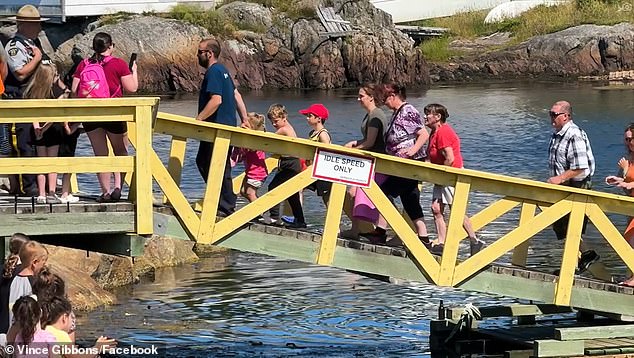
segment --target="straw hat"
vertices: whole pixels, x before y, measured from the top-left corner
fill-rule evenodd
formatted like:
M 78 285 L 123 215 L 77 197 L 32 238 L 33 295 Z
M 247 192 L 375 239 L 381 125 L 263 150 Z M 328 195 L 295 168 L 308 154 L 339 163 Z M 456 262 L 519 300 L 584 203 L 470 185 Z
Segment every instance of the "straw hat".
M 35 6 L 31 5 L 25 5 L 20 8 L 15 16 L 6 19 L 11 21 L 30 22 L 40 22 L 49 20 L 49 18 L 45 18 L 41 17 L 39 11 Z

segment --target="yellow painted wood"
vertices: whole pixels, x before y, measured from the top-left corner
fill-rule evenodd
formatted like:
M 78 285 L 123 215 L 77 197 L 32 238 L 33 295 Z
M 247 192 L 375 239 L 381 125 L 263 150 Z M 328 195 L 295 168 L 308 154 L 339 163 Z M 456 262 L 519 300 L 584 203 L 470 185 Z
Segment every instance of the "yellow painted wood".
M 520 203 L 519 199 L 511 198 L 506 197 L 498 200 L 475 214 L 470 218 L 474 231 L 478 231 L 487 225 L 516 207 Z M 467 234 L 463 227 L 462 233 L 462 237 L 466 238 Z
M 136 187 L 134 184 L 134 172 L 125 172 L 124 175 L 123 179 L 122 179 L 129 189 L 128 194 L 128 200 L 136 202 Z M 127 135 L 129 144 L 136 150 L 136 124 L 137 123 L 133 122 L 128 124 L 128 130 Z M 109 150 L 109 155 L 114 156 L 113 150 L 109 138 L 107 142 Z
M 200 220 L 194 211 L 190 206 L 188 201 L 155 152 L 151 150 L 150 154 L 152 175 L 159 186 L 168 198 L 179 219 L 184 225 L 184 227 L 193 239 L 197 236 L 200 224 Z
M 285 200 L 293 194 L 301 190 L 315 181 L 312 177 L 310 166 L 308 170 L 303 171 L 276 188 L 259 197 L 254 201 L 241 208 L 228 217 L 216 223 L 213 238 L 210 243 L 216 243 L 235 230 L 257 216 L 267 211 L 272 207 L 280 203 Z
M 85 98 L 61 99 L 31 99 L 9 100 L 3 100 L 0 104 L 0 111 L 9 109 L 34 108 L 80 108 L 86 111 L 90 111 L 104 107 L 115 107 L 117 108 L 143 106 L 154 106 L 158 104 L 159 97 L 123 97 L 121 98 L 111 98 L 107 99 Z
M 447 225 L 447 233 L 440 265 L 440 270 L 439 274 L 438 285 L 443 286 L 451 286 L 452 284 L 454 271 L 457 258 L 460 240 L 462 239 L 463 224 L 466 214 L 466 210 L 469 197 L 470 183 L 470 178 L 466 177 L 458 177 L 455 186 L 455 193 L 452 207 Z
M 569 223 L 564 244 L 564 249 L 560 271 L 559 280 L 556 285 L 555 292 L 554 303 L 558 305 L 566 306 L 570 304 L 573 283 L 575 271 L 579 255 L 579 248 L 581 241 L 581 234 L 585 213 L 586 197 L 578 195 L 572 195 L 572 206 Z
M 136 212 L 136 222 L 137 234 L 142 235 L 148 235 L 153 233 L 153 207 L 152 184 L 152 174 L 150 164 L 150 159 L 152 148 L 152 106 L 138 106 L 136 109 L 135 125 L 136 129 L 136 145 L 134 178 L 134 188 L 136 196 L 135 208 Z
M 324 226 L 324 230 L 316 260 L 316 263 L 322 265 L 331 265 L 334 259 L 335 251 L 339 230 L 339 225 L 341 221 L 341 217 L 346 189 L 346 185 L 335 183 L 333 183 L 330 193 Z
M 219 130 L 214 141 L 213 150 L 210 165 L 200 222 L 200 226 L 197 237 L 198 242 L 205 244 L 212 243 L 216 220 L 216 216 L 219 202 L 223 176 L 231 139 L 231 133 Z
M 607 241 L 613 248 L 630 270 L 634 272 L 634 250 L 627 242 L 619 231 L 601 209 L 597 204 L 589 202 L 586 206 L 586 214 L 590 220 Z
M 0 174 L 39 174 L 53 172 L 92 173 L 106 172 L 115 170 L 120 171 L 132 171 L 134 168 L 134 157 L 50 157 L 33 158 L 3 158 L 0 161 Z
M 77 179 L 77 174 L 75 173 L 71 173 L 70 182 L 70 191 L 71 193 L 75 193 L 79 192 L 79 187 Z
M 453 282 L 454 286 L 458 285 L 466 279 L 476 273 L 483 268 L 515 247 L 536 234 L 566 214 L 570 212 L 572 205 L 572 201 L 567 199 L 559 202 L 546 209 L 524 224 L 519 226 L 496 241 L 486 247 L 481 251 L 458 265 L 455 270 Z
M 429 282 L 438 283 L 439 264 L 419 239 L 417 234 L 410 227 L 399 212 L 381 190 L 374 180 L 369 188 L 364 188 L 363 190 L 378 209 L 404 244 L 413 258 L 420 268 L 422 274 L 429 278 Z
M 244 172 L 232 179 L 234 193 L 239 194 L 246 174 L 245 172 Z M 278 159 L 273 157 L 268 157 L 270 158 L 266 158 L 265 162 L 267 169 L 268 173 L 271 173 L 277 166 L 279 160 Z
M 515 249 L 514 248 L 511 263 L 517 266 L 525 267 L 527 260 L 529 247 L 530 243 L 530 239 L 529 239 L 519 245 Z M 536 204 L 532 203 L 523 203 L 520 214 L 519 223 L 520 226 L 524 224 L 530 220 L 535 216 L 536 208 Z
M 180 184 L 182 169 L 184 165 L 185 155 L 187 142 L 187 138 L 175 136 L 171 141 L 170 156 L 168 162 L 168 171 L 173 179 L 177 186 L 181 185 Z M 165 195 L 162 203 L 167 204 L 169 202 L 167 197 Z
M 120 108 L 112 107 L 107 107 L 103 108 L 86 110 L 86 108 L 16 108 L 9 111 L 2 111 L 3 120 L 18 123 L 29 123 L 46 120 L 48 122 L 65 122 L 71 120 L 81 122 L 125 121 L 130 122 L 134 121 L 135 107 L 124 107 Z

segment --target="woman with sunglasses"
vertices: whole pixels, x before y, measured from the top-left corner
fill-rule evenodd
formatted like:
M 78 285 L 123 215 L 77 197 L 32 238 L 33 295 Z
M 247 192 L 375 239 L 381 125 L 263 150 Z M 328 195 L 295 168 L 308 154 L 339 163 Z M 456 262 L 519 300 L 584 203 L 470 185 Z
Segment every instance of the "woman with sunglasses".
M 393 83 L 383 85 L 382 91 L 384 103 L 393 113 L 384 137 L 386 154 L 415 160 L 424 161 L 426 157 L 424 146 L 429 136 L 419 112 L 414 106 L 406 102 L 406 88 Z M 424 216 L 420 202 L 420 193 L 417 180 L 393 176 L 389 176 L 384 183 L 379 186 L 385 194 L 393 198 L 400 197 L 404 209 L 414 224 L 419 238 L 426 245 L 430 245 L 426 226 L 423 220 Z M 385 236 L 380 236 L 370 240 L 377 243 L 385 243 Z
M 123 96 L 124 91 L 131 93 L 136 92 L 138 88 L 138 78 L 136 60 L 130 68 L 128 63 L 120 58 L 112 56 L 115 46 L 110 35 L 101 31 L 94 36 L 92 49 L 96 52 L 90 57 L 79 64 L 73 76 L 72 93 L 77 97 L 117 98 Z M 106 141 L 110 141 L 115 156 L 128 156 L 127 148 L 128 142 L 126 121 L 115 121 L 113 122 L 89 122 L 82 124 L 90 140 L 95 156 L 108 156 L 109 149 Z M 122 182 L 121 173 L 109 173 L 98 173 L 98 178 L 102 194 L 98 197 L 97 202 L 119 201 L 121 195 Z M 94 85 L 87 89 L 81 84 L 82 75 L 87 67 L 98 63 L 102 67 L 109 93 L 103 95 L 96 95 L 99 91 L 99 86 Z M 114 176 L 114 188 L 111 192 L 111 176 Z
M 613 185 L 622 188 L 627 195 L 634 196 L 634 123 L 630 123 L 626 128 L 624 134 L 624 142 L 627 155 L 619 160 L 618 164 L 619 168 L 619 172 L 617 176 L 610 176 L 606 177 L 605 182 L 609 185 Z M 624 233 L 624 237 L 631 246 L 634 247 L 634 217 L 631 217 L 627 227 Z M 634 288 L 634 274 L 629 278 L 619 284 Z

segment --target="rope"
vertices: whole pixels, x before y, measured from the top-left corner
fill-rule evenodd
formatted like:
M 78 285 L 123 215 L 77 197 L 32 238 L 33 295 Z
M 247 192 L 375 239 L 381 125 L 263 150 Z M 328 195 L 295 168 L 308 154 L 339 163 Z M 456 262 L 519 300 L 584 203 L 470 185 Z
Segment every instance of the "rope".
M 453 339 L 456 334 L 461 333 L 469 329 L 472 325 L 473 319 L 478 320 L 482 318 L 481 314 L 478 308 L 471 303 L 467 303 L 464 308 L 458 321 L 451 332 L 445 340 L 444 343 L 447 344 Z

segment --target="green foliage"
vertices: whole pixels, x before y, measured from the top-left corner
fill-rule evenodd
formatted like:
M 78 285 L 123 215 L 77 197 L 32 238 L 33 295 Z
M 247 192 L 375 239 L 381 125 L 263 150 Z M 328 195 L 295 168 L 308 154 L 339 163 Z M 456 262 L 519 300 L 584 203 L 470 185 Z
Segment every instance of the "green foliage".
M 306 18 L 311 19 L 317 17 L 316 8 L 308 6 L 303 6 L 294 0 L 226 0 L 222 2 L 225 4 L 236 1 L 242 1 L 260 4 L 264 6 L 269 8 L 273 8 L 289 17 L 294 20 L 302 18 Z
M 116 12 L 118 13 L 104 15 L 99 18 L 100 23 L 103 25 L 110 25 L 115 24 L 131 19 L 133 16 L 133 14 L 125 12 Z
M 434 38 L 423 41 L 419 46 L 419 48 L 423 54 L 426 60 L 434 62 L 447 62 L 453 57 L 459 54 L 457 51 L 450 50 L 449 45 L 452 39 L 448 36 L 444 36 L 442 37 Z
M 210 33 L 215 35 L 232 36 L 237 29 L 230 19 L 218 11 L 210 9 L 205 9 L 199 6 L 194 5 L 178 4 L 171 9 L 169 16 L 172 18 L 184 21 L 206 28 Z
M 414 25 L 424 26 L 443 27 L 450 29 L 450 38 L 425 41 L 420 47 L 430 61 L 435 57 L 443 60 L 452 54 L 448 49 L 442 51 L 442 44 L 448 45 L 451 39 L 459 38 L 470 39 L 489 35 L 498 32 L 510 32 L 512 37 L 511 45 L 519 43 L 532 37 L 556 32 L 567 28 L 584 24 L 611 25 L 623 22 L 634 22 L 634 10 L 630 2 L 623 0 L 577 0 L 557 6 L 539 6 L 524 13 L 519 17 L 492 24 L 485 24 L 484 19 L 489 11 L 476 11 L 460 13 L 450 17 L 425 20 L 412 23 Z

